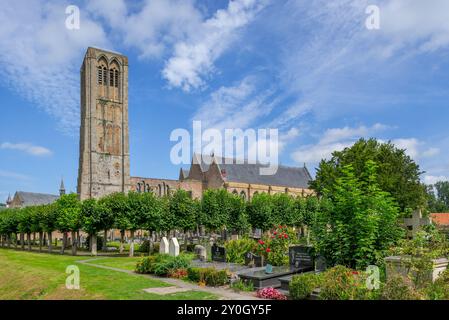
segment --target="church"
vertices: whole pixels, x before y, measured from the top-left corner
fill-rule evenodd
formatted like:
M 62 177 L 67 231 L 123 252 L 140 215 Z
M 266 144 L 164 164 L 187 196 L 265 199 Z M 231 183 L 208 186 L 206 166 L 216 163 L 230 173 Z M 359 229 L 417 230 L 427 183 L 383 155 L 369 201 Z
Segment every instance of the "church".
M 249 201 L 256 193 L 285 193 L 297 196 L 306 196 L 314 193 L 309 187 L 311 176 L 306 167 L 295 167 L 279 166 L 275 175 L 259 175 L 260 164 L 238 163 L 232 160 L 213 155 L 194 154 L 189 169 L 180 169 L 178 180 L 130 176 L 129 132 L 128 113 L 128 58 L 120 54 L 96 48 L 89 47 L 84 57 L 80 72 L 81 123 L 80 127 L 79 160 L 77 189 L 80 199 L 97 198 L 116 192 L 152 192 L 159 196 L 165 196 L 178 189 L 187 190 L 193 198 L 200 198 L 206 189 L 224 189 Z M 18 191 L 15 196 L 16 200 L 10 200 L 10 207 L 21 207 L 36 204 L 46 204 L 54 201 L 60 196 L 43 194 L 34 194 Z M 61 185 L 60 194 L 65 191 Z

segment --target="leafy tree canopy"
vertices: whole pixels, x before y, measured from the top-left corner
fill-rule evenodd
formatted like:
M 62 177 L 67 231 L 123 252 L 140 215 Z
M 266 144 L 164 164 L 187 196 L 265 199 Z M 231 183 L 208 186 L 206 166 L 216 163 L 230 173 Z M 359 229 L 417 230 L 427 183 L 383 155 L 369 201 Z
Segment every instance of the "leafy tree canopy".
M 320 195 L 324 194 L 326 189 L 328 195 L 332 197 L 332 192 L 337 186 L 337 180 L 346 174 L 343 169 L 348 165 L 352 166 L 355 177 L 360 177 L 363 175 L 367 161 L 374 161 L 378 167 L 376 181 L 381 190 L 389 193 L 397 202 L 401 212 L 409 212 L 418 208 L 422 208 L 426 206 L 426 194 L 425 187 L 420 181 L 421 172 L 419 167 L 405 152 L 405 150 L 396 148 L 391 142 L 386 143 L 382 143 L 374 139 L 361 139 L 352 146 L 341 151 L 335 151 L 330 160 L 322 160 L 319 165 L 316 175 L 316 179 L 311 183 L 311 187 Z

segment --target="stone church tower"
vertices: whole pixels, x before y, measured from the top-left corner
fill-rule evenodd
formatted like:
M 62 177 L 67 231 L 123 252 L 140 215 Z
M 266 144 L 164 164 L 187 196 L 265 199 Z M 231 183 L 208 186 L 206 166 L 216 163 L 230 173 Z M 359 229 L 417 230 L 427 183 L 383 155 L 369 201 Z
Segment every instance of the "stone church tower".
M 81 117 L 79 167 L 77 190 L 81 200 L 89 198 L 97 198 L 115 192 L 127 192 L 130 188 L 129 142 L 128 127 L 128 57 L 119 54 L 89 47 L 85 55 L 81 70 Z

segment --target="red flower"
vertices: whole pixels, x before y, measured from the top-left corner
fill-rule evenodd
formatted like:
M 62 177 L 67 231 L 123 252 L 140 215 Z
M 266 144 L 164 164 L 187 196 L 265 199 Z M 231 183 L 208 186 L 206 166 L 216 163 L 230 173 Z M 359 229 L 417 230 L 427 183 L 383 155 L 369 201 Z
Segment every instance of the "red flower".
M 275 235 L 278 233 L 275 231 L 274 234 Z
M 259 244 L 263 245 L 264 243 L 264 241 L 263 240 L 259 240 Z
M 267 248 L 266 251 L 268 253 L 272 250 L 269 248 Z
M 358 275 L 360 273 L 356 271 L 352 271 L 353 276 L 354 275 Z
M 288 237 L 288 235 L 286 234 L 284 234 L 284 238 L 287 239 Z

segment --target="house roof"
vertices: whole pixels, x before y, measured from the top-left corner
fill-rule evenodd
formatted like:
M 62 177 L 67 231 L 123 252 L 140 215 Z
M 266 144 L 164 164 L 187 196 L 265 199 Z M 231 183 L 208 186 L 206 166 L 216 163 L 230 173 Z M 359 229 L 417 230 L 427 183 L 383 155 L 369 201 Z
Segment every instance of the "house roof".
M 449 213 L 431 213 L 430 216 L 433 222 L 438 225 L 443 226 L 449 226 Z
M 219 166 L 222 175 L 225 181 L 248 183 L 298 188 L 309 188 L 309 183 L 312 179 L 312 178 L 306 167 L 291 167 L 279 165 L 277 172 L 273 175 L 260 175 L 260 169 L 268 166 L 259 163 L 251 164 L 245 162 L 244 164 L 236 163 L 236 159 L 222 158 L 224 157 L 202 155 L 204 156 L 195 155 L 194 158 L 200 165 L 203 171 L 204 172 L 208 170 L 213 160 Z M 201 161 L 197 159 L 201 157 Z
M 22 204 L 22 206 L 42 205 L 47 204 L 53 203 L 55 201 L 60 197 L 57 195 L 39 193 L 25 192 L 21 191 L 17 191 L 14 197 L 18 197 Z

